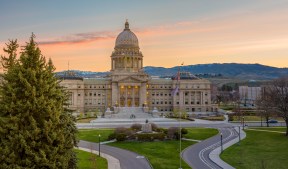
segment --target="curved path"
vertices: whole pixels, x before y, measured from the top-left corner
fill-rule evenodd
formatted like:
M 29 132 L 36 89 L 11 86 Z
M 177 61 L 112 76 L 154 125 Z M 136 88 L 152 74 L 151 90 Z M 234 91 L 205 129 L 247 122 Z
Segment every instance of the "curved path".
M 219 132 L 219 134 L 215 136 L 196 144 L 185 149 L 182 153 L 182 157 L 185 162 L 191 167 L 194 169 L 221 169 L 222 167 L 218 165 L 209 158 L 209 154 L 216 148 L 221 146 L 221 138 L 220 133 L 222 133 L 223 139 L 222 137 L 223 145 L 228 142 L 238 137 L 239 137 L 238 133 L 234 128 L 230 127 L 225 127 L 227 128 L 218 128 Z
M 121 168 L 122 169 L 152 169 L 152 168 L 149 162 L 145 157 L 141 156 L 140 155 L 133 152 L 122 149 L 101 144 L 101 149 L 100 151 L 104 153 L 112 156 L 119 160 Z M 79 147 L 90 149 L 98 151 L 99 145 L 98 143 L 94 143 L 80 140 L 78 144 Z

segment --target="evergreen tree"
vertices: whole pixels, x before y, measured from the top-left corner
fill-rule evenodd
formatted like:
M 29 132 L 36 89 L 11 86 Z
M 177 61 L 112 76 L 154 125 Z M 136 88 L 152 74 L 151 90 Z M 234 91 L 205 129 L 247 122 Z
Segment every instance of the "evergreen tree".
M 17 41 L 10 41 L 4 50 L 8 55 L 8 57 L 2 56 L 2 65 L 6 72 L 2 75 L 3 81 L 0 87 L 0 168 L 9 168 L 18 169 L 27 168 L 36 169 L 43 168 L 56 169 L 67 168 L 71 169 L 76 168 L 76 156 L 72 148 L 77 145 L 76 137 L 75 135 L 77 131 L 75 124 L 75 120 L 67 106 L 68 95 L 65 91 L 59 84 L 59 82 L 53 73 L 55 69 L 51 60 L 47 63 L 39 48 L 34 40 L 33 33 L 29 41 L 20 52 L 20 57 L 18 60 L 16 52 L 18 47 Z

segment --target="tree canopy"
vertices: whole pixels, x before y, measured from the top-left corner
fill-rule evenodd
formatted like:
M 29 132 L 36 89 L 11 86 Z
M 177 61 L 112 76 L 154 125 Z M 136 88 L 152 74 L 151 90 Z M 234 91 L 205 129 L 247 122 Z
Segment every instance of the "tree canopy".
M 33 33 L 29 40 L 21 50 L 20 57 L 17 57 L 17 50 L 19 46 L 16 40 L 10 40 L 4 49 L 8 56 L 1 56 L 1 62 L 5 72 L 2 76 L 2 82 L 0 86 L 0 166 L 4 168 L 11 168 L 15 169 L 22 168 L 48 168 L 52 169 L 67 168 L 71 169 L 76 168 L 76 156 L 73 147 L 77 146 L 76 135 L 77 129 L 75 125 L 75 120 L 67 106 L 68 95 L 64 88 L 60 86 L 59 81 L 54 75 L 55 68 L 50 58 L 47 63 L 45 57 L 42 55 L 37 43 L 34 41 L 35 37 Z

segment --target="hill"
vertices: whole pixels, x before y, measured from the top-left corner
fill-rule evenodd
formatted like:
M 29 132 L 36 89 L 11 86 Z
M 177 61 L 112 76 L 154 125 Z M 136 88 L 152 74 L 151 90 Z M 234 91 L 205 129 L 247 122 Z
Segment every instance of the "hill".
M 148 66 L 144 67 L 144 71 L 148 74 L 154 76 L 172 76 L 176 74 L 178 70 L 185 71 L 191 72 L 191 73 L 201 77 L 220 77 L 218 76 L 224 77 L 241 79 L 252 80 L 265 80 L 274 79 L 279 77 L 288 75 L 288 68 L 280 68 L 274 67 L 258 64 L 250 64 L 228 63 L 222 63 L 224 64 L 216 63 L 211 64 L 201 64 L 193 65 L 181 66 L 181 68 L 178 66 L 170 68 L 158 67 Z M 84 71 L 72 70 L 77 76 L 86 77 L 90 77 L 105 76 L 110 72 L 96 72 Z M 65 71 L 56 73 L 59 75 L 63 74 Z

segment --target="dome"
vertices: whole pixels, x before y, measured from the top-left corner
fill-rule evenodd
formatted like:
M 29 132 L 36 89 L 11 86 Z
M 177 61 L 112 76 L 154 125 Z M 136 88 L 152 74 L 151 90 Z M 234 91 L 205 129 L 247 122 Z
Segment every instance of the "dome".
M 138 44 L 138 39 L 136 35 L 129 29 L 129 24 L 127 20 L 125 23 L 125 29 L 118 35 L 116 40 L 115 47 L 121 47 L 125 46 L 130 47 L 139 47 Z

